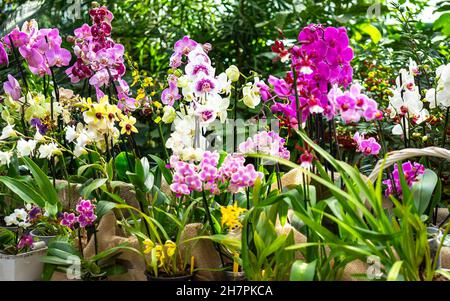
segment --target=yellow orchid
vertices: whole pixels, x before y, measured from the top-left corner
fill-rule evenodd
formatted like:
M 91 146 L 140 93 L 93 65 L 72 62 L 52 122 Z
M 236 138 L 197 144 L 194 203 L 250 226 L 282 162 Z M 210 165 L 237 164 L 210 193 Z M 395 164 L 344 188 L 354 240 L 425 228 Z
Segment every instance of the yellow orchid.
M 131 135 L 132 132 L 137 133 L 138 131 L 136 127 L 134 125 L 136 122 L 136 118 L 132 116 L 128 117 L 130 116 L 123 115 L 122 119 L 119 124 L 119 125 L 121 128 L 121 134 L 125 134 Z
M 153 84 L 153 78 L 149 77 L 146 77 L 143 81 L 142 87 L 149 87 L 153 86 L 154 82 Z
M 155 251 L 155 256 L 157 260 L 158 262 L 159 260 L 159 265 L 157 266 L 162 267 L 164 265 L 165 259 L 166 258 L 164 252 L 164 248 L 163 246 L 158 244 L 154 249 Z
M 149 254 L 153 249 L 155 246 L 155 244 L 150 239 L 146 239 L 145 241 L 144 239 L 144 243 L 143 241 L 145 247 L 144 252 L 145 254 Z
M 145 90 L 143 89 L 138 89 L 137 93 L 136 100 L 140 100 L 145 99 L 146 95 Z
M 246 209 L 238 207 L 236 202 L 234 205 L 230 205 L 225 207 L 223 206 L 220 208 L 222 217 L 221 222 L 221 226 L 226 225 L 228 228 L 233 229 L 242 227 L 242 225 L 240 221 L 240 217 L 245 211 L 246 213 Z
M 177 248 L 175 243 L 173 241 L 169 240 L 168 239 L 165 243 L 166 252 L 169 257 L 173 257 L 175 253 L 176 249 Z
M 132 73 L 133 81 L 131 85 L 131 87 L 135 86 L 139 81 L 140 79 L 140 75 L 138 70 L 133 70 Z

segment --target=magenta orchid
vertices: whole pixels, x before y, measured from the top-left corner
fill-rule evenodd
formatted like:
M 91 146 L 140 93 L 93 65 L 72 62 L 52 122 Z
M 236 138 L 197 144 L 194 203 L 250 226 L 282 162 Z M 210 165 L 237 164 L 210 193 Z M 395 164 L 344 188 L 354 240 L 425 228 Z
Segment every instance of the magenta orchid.
M 339 114 L 345 123 L 359 122 L 363 116 L 366 121 L 370 121 L 376 119 L 382 119 L 383 115 L 381 111 L 378 108 L 378 104 L 372 99 L 361 93 L 361 88 L 358 84 L 353 84 L 348 91 L 343 92 L 337 85 L 333 86 L 328 95 L 328 99 L 332 109 L 333 109 L 334 113 Z
M 30 235 L 23 235 L 20 240 L 17 246 L 18 249 L 30 248 L 33 244 L 33 237 Z
M 72 213 L 64 212 L 60 224 L 69 228 L 73 228 L 77 222 L 81 228 L 84 228 L 93 225 L 97 218 L 95 212 L 96 206 L 89 200 L 80 199 L 77 204 L 75 209 L 76 213 Z
M 413 184 L 420 180 L 420 176 L 425 173 L 425 168 L 423 165 L 416 162 L 412 163 L 409 161 L 402 164 L 402 168 L 405 178 L 407 185 L 411 188 Z M 387 197 L 391 195 L 395 195 L 401 198 L 402 194 L 402 190 L 399 175 L 398 164 L 394 164 L 394 170 L 391 175 L 394 182 L 394 184 L 391 179 L 384 180 L 383 184 L 387 185 L 387 190 L 386 188 L 385 194 Z
M 74 213 L 63 212 L 63 217 L 61 221 L 61 225 L 65 226 L 69 228 L 73 228 L 74 225 L 77 221 L 77 219 Z
M 359 132 L 356 132 L 353 139 L 357 145 L 357 151 L 362 153 L 366 156 L 373 155 L 378 155 L 381 148 L 380 144 L 377 142 L 375 138 L 371 137 L 367 139 L 365 139 L 364 134 L 360 134 Z
M 310 114 L 323 114 L 330 120 L 335 113 L 328 100 L 328 87 L 334 84 L 346 87 L 351 83 L 353 72 L 350 62 L 353 58 L 353 51 L 349 46 L 349 40 L 345 28 L 324 27 L 320 25 L 311 24 L 301 31 L 298 38 L 300 45 L 291 47 L 289 51 L 292 65 L 292 70 L 287 73 L 284 79 L 277 78 L 273 76 L 269 76 L 269 82 L 273 87 L 278 98 L 285 101 L 272 106 L 272 112 L 284 114 L 284 118 L 290 120 L 291 125 L 298 124 L 297 111 L 297 98 L 302 111 L 301 122 L 305 121 Z M 286 59 L 285 49 L 282 41 L 277 41 L 272 50 Z

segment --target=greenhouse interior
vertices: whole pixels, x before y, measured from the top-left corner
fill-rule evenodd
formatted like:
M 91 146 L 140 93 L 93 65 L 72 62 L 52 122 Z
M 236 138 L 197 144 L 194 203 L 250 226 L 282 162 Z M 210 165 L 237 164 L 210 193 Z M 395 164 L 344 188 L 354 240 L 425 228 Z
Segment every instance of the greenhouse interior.
M 276 295 L 276 283 L 323 282 L 341 283 L 450 281 L 450 1 L 405 0 L 399 1 L 341 0 L 130 0 L 114 1 L 0 0 L 0 281 L 42 283 L 77 283 L 110 282 L 177 283 L 168 295 L 220 294 L 237 295 Z M 223 290 L 207 290 L 209 284 L 224 283 Z

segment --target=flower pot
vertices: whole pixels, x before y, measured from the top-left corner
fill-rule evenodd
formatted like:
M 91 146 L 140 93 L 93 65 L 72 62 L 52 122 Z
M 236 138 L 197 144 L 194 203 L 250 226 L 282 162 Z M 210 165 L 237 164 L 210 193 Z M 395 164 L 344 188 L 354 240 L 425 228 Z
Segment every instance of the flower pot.
M 239 272 L 235 273 L 232 271 L 224 271 L 225 277 L 227 282 L 228 281 L 244 281 L 246 280 L 244 272 Z
M 163 275 L 156 277 L 146 272 L 145 274 L 147 278 L 148 281 L 192 281 L 194 276 L 193 274 L 188 275 L 176 276 L 163 276 Z
M 442 239 L 442 232 L 439 228 L 435 227 L 427 227 L 428 242 L 430 246 L 431 259 L 434 260 L 438 251 L 440 243 Z M 436 269 L 439 269 L 441 266 L 441 253 L 437 256 Z
M 45 242 L 46 246 L 48 246 L 50 240 L 56 237 L 55 235 L 51 236 L 43 236 L 38 234 L 36 229 L 33 229 L 30 233 L 31 236 L 33 237 L 34 241 L 41 241 Z
M 40 258 L 46 254 L 47 248 L 45 247 L 40 249 L 34 250 L 27 253 L 20 254 L 16 255 L 12 255 L 0 254 L 0 281 L 34 281 L 41 280 L 41 276 L 43 269 L 44 264 L 41 262 Z

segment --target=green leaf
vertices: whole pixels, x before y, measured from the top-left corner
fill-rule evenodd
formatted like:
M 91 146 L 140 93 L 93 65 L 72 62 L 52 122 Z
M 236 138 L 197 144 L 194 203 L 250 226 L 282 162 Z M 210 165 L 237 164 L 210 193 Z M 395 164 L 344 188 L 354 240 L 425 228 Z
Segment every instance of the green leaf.
M 149 156 L 155 161 L 158 166 L 158 167 L 161 172 L 167 183 L 172 183 L 172 175 L 169 169 L 167 169 L 166 164 L 163 160 L 156 156 L 152 155 Z
M 298 260 L 293 263 L 293 264 L 291 268 L 290 279 L 292 281 L 312 281 L 314 280 L 316 264 L 316 260 L 312 261 L 314 262 L 307 263 L 302 260 Z
M 127 179 L 127 178 L 126 171 L 133 172 L 133 168 L 135 164 L 135 159 L 133 155 L 130 153 L 122 152 L 118 155 L 117 155 L 114 162 L 118 177 L 121 181 Z
M 103 174 L 103 167 L 99 164 L 87 164 L 82 166 L 78 169 L 77 174 L 78 176 L 82 176 L 87 170 L 92 168 L 92 169 L 101 171 Z
M 396 281 L 398 278 L 401 267 L 403 263 L 403 261 L 398 261 L 394 263 L 394 264 L 391 268 L 388 274 L 387 279 L 389 281 Z
M 378 44 L 382 37 L 381 32 L 373 25 L 369 23 L 366 23 L 359 25 L 359 29 L 364 33 L 370 36 L 370 37 L 375 44 Z
M 436 173 L 429 169 L 426 169 L 424 174 L 422 178 L 419 182 L 413 184 L 412 188 L 414 196 L 414 202 L 419 214 L 419 215 L 423 215 L 428 207 L 434 191 L 437 184 L 438 180 Z
M 96 206 L 96 209 L 97 215 L 99 219 L 102 217 L 117 206 L 117 203 L 106 201 L 99 201 Z
M 20 197 L 25 203 L 34 204 L 41 208 L 45 208 L 46 202 L 43 196 L 38 193 L 35 189 L 24 183 L 16 179 L 11 178 L 4 176 L 0 178 L 0 182 L 6 185 L 9 189 Z
M 45 173 L 28 157 L 22 157 L 25 163 L 30 170 L 33 175 L 33 177 L 37 184 L 40 190 L 41 194 L 45 195 L 47 202 L 53 205 L 60 204 L 59 198 L 57 192 Z
M 449 34 L 450 36 L 450 13 L 444 13 L 435 21 L 433 25 L 433 29 L 441 29 L 442 33 L 448 36 Z

